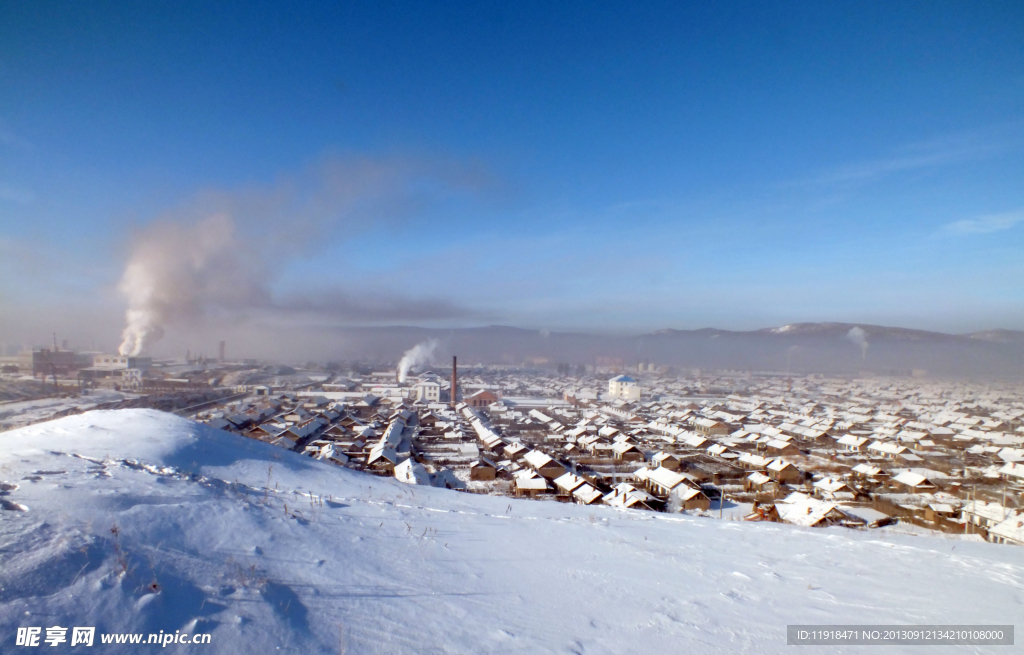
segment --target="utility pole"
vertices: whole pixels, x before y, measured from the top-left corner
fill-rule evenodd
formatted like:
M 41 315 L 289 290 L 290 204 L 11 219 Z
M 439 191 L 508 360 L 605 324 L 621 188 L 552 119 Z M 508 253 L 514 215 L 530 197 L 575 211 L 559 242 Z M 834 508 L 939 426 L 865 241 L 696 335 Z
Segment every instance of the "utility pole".
M 963 511 L 964 525 L 964 535 L 966 536 L 968 533 L 969 514 L 966 510 L 966 504 Z
M 972 502 L 971 500 L 972 513 L 976 513 L 977 508 L 976 507 L 976 484 L 972 488 Z M 972 522 L 972 528 L 971 532 L 974 533 L 973 528 L 973 520 Z

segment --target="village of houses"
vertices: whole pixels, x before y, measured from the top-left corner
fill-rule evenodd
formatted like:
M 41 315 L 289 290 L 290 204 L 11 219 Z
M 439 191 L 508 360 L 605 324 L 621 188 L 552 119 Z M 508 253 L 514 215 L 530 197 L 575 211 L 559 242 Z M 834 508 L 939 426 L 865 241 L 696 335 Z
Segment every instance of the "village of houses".
M 633 511 L 684 512 L 736 520 L 781 522 L 808 527 L 843 526 L 853 529 L 894 529 L 917 533 L 945 533 L 998 543 L 1024 545 L 1024 390 L 1019 383 L 974 383 L 897 378 L 836 378 L 737 373 L 671 375 L 642 365 L 630 372 L 594 370 L 581 377 L 508 367 L 475 367 L 456 382 L 456 402 L 451 401 L 452 380 L 428 371 L 399 384 L 393 371 L 343 378 L 299 390 L 261 386 L 241 400 L 200 413 L 196 418 L 214 426 L 342 466 L 417 484 L 445 487 L 461 491 L 610 506 Z

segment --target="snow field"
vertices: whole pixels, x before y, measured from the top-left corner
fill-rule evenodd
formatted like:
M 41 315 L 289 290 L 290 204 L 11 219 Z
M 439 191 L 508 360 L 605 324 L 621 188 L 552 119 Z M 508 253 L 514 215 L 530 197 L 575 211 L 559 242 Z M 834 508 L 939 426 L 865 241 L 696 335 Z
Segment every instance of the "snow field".
M 572 653 L 785 652 L 786 624 L 921 623 L 1011 623 L 1024 614 L 1024 551 L 1015 547 L 834 528 L 819 530 L 511 499 L 412 486 L 343 469 L 150 409 L 84 413 L 0 435 L 0 653 L 12 649 L 17 626 L 97 626 L 97 632 L 212 632 L 206 652 L 385 653 Z M 955 647 L 957 653 L 1006 651 L 979 647 Z

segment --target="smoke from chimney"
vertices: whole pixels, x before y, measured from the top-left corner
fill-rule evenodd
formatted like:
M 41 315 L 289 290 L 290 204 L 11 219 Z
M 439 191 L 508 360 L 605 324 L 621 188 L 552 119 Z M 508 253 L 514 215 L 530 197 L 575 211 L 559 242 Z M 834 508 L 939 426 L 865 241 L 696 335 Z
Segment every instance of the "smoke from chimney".
M 417 368 L 430 363 L 439 344 L 436 339 L 431 339 L 420 343 L 405 352 L 398 365 L 398 380 L 401 384 L 405 382 L 410 371 Z
M 477 192 L 486 181 L 476 170 L 449 163 L 358 159 L 326 161 L 293 179 L 287 179 L 269 189 L 207 194 L 145 226 L 133 239 L 130 254 L 118 288 L 127 301 L 126 322 L 119 351 L 123 355 L 137 355 L 163 335 L 166 327 L 173 324 L 197 324 L 205 315 L 221 316 L 233 325 L 255 314 L 289 320 L 300 314 L 345 322 L 449 318 L 465 311 L 444 301 L 413 300 L 376 293 L 360 299 L 333 288 L 320 289 L 314 301 L 292 293 L 284 301 L 275 301 L 271 288 L 283 269 L 296 258 L 307 257 L 333 234 L 352 234 L 381 222 L 401 220 L 447 199 L 455 191 Z
M 866 356 L 869 346 L 866 331 L 859 327 L 854 327 L 849 330 L 846 336 L 851 341 L 860 347 L 862 354 L 862 361 L 866 361 Z
M 235 238 L 235 223 L 227 214 L 215 214 L 199 222 L 190 224 L 158 222 L 139 234 L 118 288 L 128 301 L 127 322 L 119 349 L 121 355 L 138 356 L 148 343 L 162 338 L 165 324 L 178 320 L 198 318 L 210 306 L 237 308 L 265 303 L 268 295 L 262 285 L 263 277 L 258 264 L 242 256 Z
M 452 407 L 455 407 L 457 403 L 457 357 L 453 356 L 451 380 L 451 386 L 450 403 Z

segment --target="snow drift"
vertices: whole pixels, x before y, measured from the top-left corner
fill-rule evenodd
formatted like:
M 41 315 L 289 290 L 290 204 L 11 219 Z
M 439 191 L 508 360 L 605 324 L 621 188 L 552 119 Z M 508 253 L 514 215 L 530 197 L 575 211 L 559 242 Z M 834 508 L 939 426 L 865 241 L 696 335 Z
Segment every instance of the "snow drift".
M 91 412 L 0 434 L 0 594 L 0 651 L 12 651 L 18 626 L 97 626 L 97 633 L 178 631 L 213 634 L 204 652 L 386 653 L 575 652 L 784 652 L 788 623 L 1012 623 L 1023 614 L 1024 563 L 1020 549 L 951 539 L 734 522 L 482 496 L 408 485 L 347 470 L 152 410 Z M 139 652 L 139 646 L 96 646 L 103 652 Z

